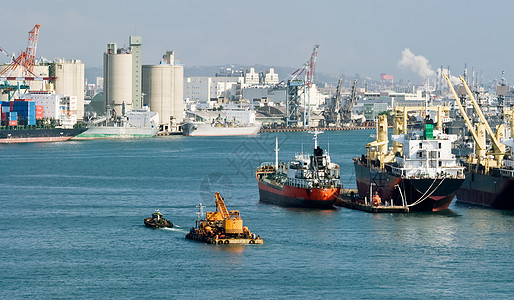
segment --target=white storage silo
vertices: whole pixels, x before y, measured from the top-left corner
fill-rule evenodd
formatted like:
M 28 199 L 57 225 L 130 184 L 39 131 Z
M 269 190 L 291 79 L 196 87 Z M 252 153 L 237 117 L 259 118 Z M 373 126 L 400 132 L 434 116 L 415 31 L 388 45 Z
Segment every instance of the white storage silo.
M 159 65 L 142 65 L 142 77 L 143 81 L 142 88 L 144 104 L 149 106 L 150 110 L 158 113 L 160 118 L 159 123 L 163 127 L 162 130 L 169 131 L 169 126 L 172 107 L 172 100 L 173 92 L 172 88 L 173 80 L 172 76 L 173 66 L 165 64 Z
M 122 115 L 123 102 L 127 111 L 132 109 L 132 54 L 126 49 L 118 49 L 116 43 L 109 43 L 107 51 L 104 55 L 104 98 L 105 104 L 116 111 L 117 117 Z

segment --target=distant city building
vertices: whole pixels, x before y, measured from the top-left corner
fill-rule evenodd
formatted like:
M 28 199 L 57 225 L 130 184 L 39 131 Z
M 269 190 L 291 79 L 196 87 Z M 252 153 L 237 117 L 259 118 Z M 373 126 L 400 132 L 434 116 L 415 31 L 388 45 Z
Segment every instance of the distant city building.
M 277 85 L 279 82 L 279 78 L 278 74 L 274 73 L 274 69 L 272 68 L 270 68 L 269 72 L 265 74 L 264 80 L 264 84 L 269 85 Z
M 215 74 L 215 77 L 244 77 L 244 70 L 242 69 L 236 70 L 232 67 L 222 67 L 219 72 Z
M 96 77 L 96 88 L 97 88 L 99 92 L 103 91 L 104 85 L 104 78 L 102 77 Z
M 176 63 L 173 51 L 167 51 L 160 65 L 143 65 L 142 68 L 142 83 L 144 104 L 149 106 L 150 110 L 159 113 L 161 131 L 178 131 L 178 124 L 183 122 L 184 112 L 184 82 L 183 78 L 184 72 L 184 66 Z
M 260 84 L 259 75 L 260 74 L 256 73 L 254 68 L 250 68 L 249 72 L 246 72 L 244 76 L 244 80 L 245 86 L 249 86 L 256 85 Z
M 221 97 L 229 99 L 236 99 L 240 97 L 241 93 L 241 87 L 244 82 L 244 77 L 189 77 L 185 79 L 184 90 L 184 97 L 190 101 L 203 102 L 207 102 L 211 100 L 216 100 Z
M 119 50 L 115 43 L 109 43 L 107 46 L 107 50 L 104 54 L 104 98 L 105 106 L 114 110 L 118 116 L 123 116 L 123 106 L 127 110 L 131 110 L 133 97 L 132 94 L 133 91 L 132 86 L 133 82 L 132 73 L 133 70 L 132 65 L 132 55 L 128 49 L 120 48 Z

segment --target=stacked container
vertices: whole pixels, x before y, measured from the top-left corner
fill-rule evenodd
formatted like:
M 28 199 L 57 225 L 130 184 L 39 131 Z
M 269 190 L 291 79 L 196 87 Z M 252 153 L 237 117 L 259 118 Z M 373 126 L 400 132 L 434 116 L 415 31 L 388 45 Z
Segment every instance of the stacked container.
M 17 112 L 12 111 L 14 112 L 8 112 L 8 122 L 9 126 L 17 126 L 18 124 Z
M 36 108 L 36 112 L 35 116 L 36 120 L 42 120 L 44 115 L 44 110 L 42 105 L 37 105 L 35 106 Z
M 25 100 L 21 99 L 19 100 L 14 101 L 13 107 L 11 111 L 14 111 L 18 113 L 19 121 L 25 125 L 36 125 L 36 108 L 35 101 L 29 99 Z
M 9 120 L 8 121 L 10 110 L 10 102 L 8 101 L 2 101 L 1 104 L 1 125 L 4 126 L 8 126 Z

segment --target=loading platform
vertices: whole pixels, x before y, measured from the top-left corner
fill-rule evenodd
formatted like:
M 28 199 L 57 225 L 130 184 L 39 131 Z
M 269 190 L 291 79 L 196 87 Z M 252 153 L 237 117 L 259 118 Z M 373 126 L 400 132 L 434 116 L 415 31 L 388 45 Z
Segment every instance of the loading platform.
M 338 206 L 373 213 L 405 213 L 409 212 L 409 206 L 396 206 L 385 204 L 375 205 L 371 204 L 368 200 L 359 196 L 356 189 L 345 189 L 340 196 L 336 199 L 335 205 Z

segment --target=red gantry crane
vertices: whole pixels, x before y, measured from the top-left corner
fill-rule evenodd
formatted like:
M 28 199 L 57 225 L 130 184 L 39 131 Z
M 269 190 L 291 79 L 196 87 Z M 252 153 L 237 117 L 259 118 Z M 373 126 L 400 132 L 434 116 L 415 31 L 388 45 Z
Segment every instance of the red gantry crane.
M 28 44 L 26 50 L 17 57 L 12 56 L 10 64 L 0 72 L 0 80 L 34 81 L 35 80 L 54 80 L 56 77 L 39 77 L 34 73 L 34 69 L 37 46 L 40 24 L 36 24 L 33 29 L 29 33 Z M 9 77 L 17 68 L 22 68 L 22 77 Z M 9 58 L 10 56 L 5 50 L 0 48 L 0 52 L 4 52 Z

